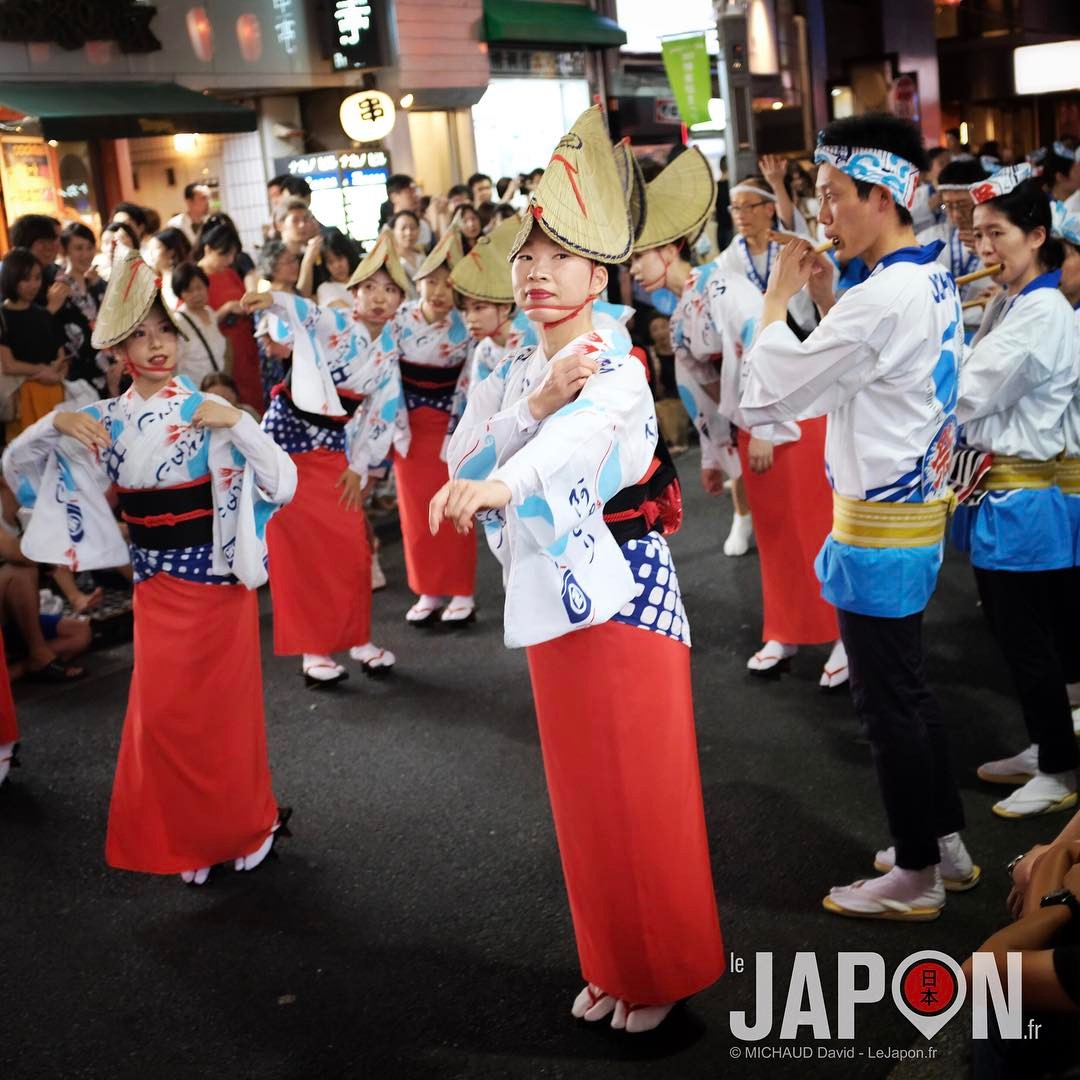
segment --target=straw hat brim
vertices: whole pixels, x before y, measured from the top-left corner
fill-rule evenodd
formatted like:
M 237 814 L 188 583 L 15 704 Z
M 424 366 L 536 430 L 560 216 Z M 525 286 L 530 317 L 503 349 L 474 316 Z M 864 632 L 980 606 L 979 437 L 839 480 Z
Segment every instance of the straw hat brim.
M 179 324 L 175 314 L 160 296 L 161 282 L 155 272 L 142 258 L 138 252 L 128 252 L 113 262 L 108 283 L 91 336 L 91 346 L 97 350 L 109 349 L 126 340 L 138 325 L 146 319 L 155 303 L 159 302 L 181 337 L 187 341 L 187 335 Z
M 658 174 L 646 187 L 647 216 L 645 227 L 635 242 L 634 251 L 641 252 L 685 239 L 691 243 L 697 238 L 715 207 L 716 185 L 710 165 L 700 150 L 694 146 L 681 154 Z
M 414 275 L 414 281 L 418 282 L 445 264 L 452 271 L 464 254 L 459 230 L 455 227 L 451 227 L 439 241 L 425 259 Z
M 580 116 L 571 129 L 559 142 L 545 171 L 531 197 L 525 220 L 510 255 L 515 254 L 527 240 L 535 222 L 552 241 L 569 251 L 594 261 L 611 264 L 623 263 L 631 253 L 634 223 L 628 198 L 628 176 L 621 176 L 599 107 L 593 106 Z
M 630 211 L 635 241 L 640 236 L 647 223 L 648 208 L 646 197 L 646 185 L 641 167 L 631 148 L 629 137 L 620 141 L 613 149 L 616 165 Z
M 411 284 L 398 257 L 388 234 L 383 231 L 372 248 L 358 265 L 345 286 L 350 289 L 355 288 L 382 269 L 386 271 L 394 284 L 407 296 L 411 293 Z
M 479 237 L 473 249 L 451 270 L 450 282 L 454 289 L 462 295 L 471 299 L 498 304 L 513 304 L 513 290 L 509 266 L 506 256 L 493 242 L 489 236 Z

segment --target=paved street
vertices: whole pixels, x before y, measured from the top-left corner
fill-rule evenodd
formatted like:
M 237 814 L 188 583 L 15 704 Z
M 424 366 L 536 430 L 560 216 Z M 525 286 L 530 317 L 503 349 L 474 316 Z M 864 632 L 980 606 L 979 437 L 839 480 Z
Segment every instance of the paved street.
M 755 681 L 744 669 L 759 632 L 757 558 L 726 559 L 719 550 L 730 519 L 729 501 L 707 502 L 697 488 L 695 455 L 682 459 L 688 522 L 672 544 L 694 633 L 694 671 L 702 768 L 715 876 L 727 947 L 747 965 L 692 1001 L 657 1036 L 628 1037 L 573 1022 L 568 1010 L 580 984 L 531 706 L 524 655 L 501 646 L 501 593 L 493 558 L 481 556 L 480 621 L 470 631 L 450 634 L 409 629 L 400 618 L 408 604 L 399 541 L 383 547 L 390 587 L 375 597 L 376 639 L 399 654 L 398 673 L 382 683 L 357 674 L 336 693 L 305 691 L 295 661 L 271 658 L 269 614 L 263 632 L 270 749 L 278 798 L 294 807 L 293 838 L 280 845 L 281 857 L 250 876 L 219 869 L 206 889 L 106 869 L 102 854 L 109 794 L 129 675 L 128 649 L 90 656 L 95 675 L 73 689 L 19 689 L 24 766 L 0 793 L 0 1076 L 5 1080 L 229 1077 L 274 1080 L 344 1077 L 700 1078 L 721 1076 L 964 1076 L 966 1012 L 937 1039 L 947 1063 L 910 1071 L 869 1051 L 926 1044 L 889 1003 L 859 1009 L 853 1060 L 746 1062 L 728 1027 L 729 1009 L 754 1009 L 754 953 L 771 950 L 777 974 L 775 1045 L 794 952 L 815 950 L 833 1025 L 837 951 L 882 951 L 889 975 L 906 954 L 926 946 L 961 957 L 1002 921 L 1006 859 L 1060 828 L 1061 819 L 1007 824 L 989 813 L 995 794 L 973 776 L 978 761 L 1018 749 L 1022 735 L 1000 660 L 980 618 L 967 565 L 950 559 L 929 616 L 930 675 L 952 721 L 955 756 L 970 821 L 967 844 L 987 875 L 974 893 L 952 897 L 940 921 L 920 926 L 862 923 L 830 917 L 818 905 L 828 886 L 870 874 L 873 851 L 886 841 L 867 745 L 859 741 L 848 694 L 823 695 L 816 683 L 827 649 L 808 650 L 781 681 Z

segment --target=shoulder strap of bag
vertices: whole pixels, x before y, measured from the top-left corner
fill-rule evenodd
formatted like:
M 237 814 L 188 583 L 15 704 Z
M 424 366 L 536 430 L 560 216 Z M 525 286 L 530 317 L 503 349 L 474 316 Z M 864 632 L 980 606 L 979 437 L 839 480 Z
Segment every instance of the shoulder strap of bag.
M 214 372 L 218 373 L 220 370 L 213 353 L 205 337 L 190 315 L 185 311 L 182 310 L 177 313 L 182 316 L 195 332 L 206 351 Z

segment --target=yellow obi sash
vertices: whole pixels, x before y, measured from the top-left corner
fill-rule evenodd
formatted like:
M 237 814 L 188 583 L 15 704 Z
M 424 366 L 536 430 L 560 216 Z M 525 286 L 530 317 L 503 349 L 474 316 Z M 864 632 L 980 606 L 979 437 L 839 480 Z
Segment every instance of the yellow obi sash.
M 1013 457 L 1003 456 L 993 458 L 992 466 L 980 480 L 979 489 L 985 491 L 1003 491 L 1025 489 L 1045 489 L 1055 485 L 1058 461 L 1030 461 Z
M 944 539 L 946 524 L 953 500 L 946 498 L 923 503 L 901 502 L 868 502 L 844 496 L 834 492 L 832 538 L 838 542 L 860 548 L 908 548 L 929 546 L 941 543 Z
M 1080 495 L 1080 457 L 1069 457 L 1060 459 L 1056 463 L 1056 482 L 1064 493 L 1074 495 Z

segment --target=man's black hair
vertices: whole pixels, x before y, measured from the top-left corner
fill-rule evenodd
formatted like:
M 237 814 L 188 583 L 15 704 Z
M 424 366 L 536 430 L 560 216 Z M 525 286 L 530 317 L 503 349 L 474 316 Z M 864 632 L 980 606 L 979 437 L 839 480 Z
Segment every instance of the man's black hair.
M 285 175 L 280 178 L 278 186 L 291 197 L 298 198 L 309 201 L 311 197 L 311 189 L 309 183 L 301 177 L 290 175 Z
M 110 219 L 115 217 L 117 213 L 124 213 L 142 229 L 145 231 L 147 224 L 146 214 L 144 209 L 136 204 L 128 202 L 119 202 L 113 207 Z
M 1038 258 L 1044 268 L 1050 272 L 1063 266 L 1065 251 L 1061 241 L 1051 236 L 1052 221 L 1050 203 L 1040 182 L 1036 177 L 1023 182 L 1007 194 L 993 199 L 985 204 L 1003 213 L 1009 221 L 1028 235 L 1041 226 L 1045 231 L 1046 239 L 1038 252 Z
M 887 151 L 909 162 L 921 172 L 927 171 L 928 163 L 919 129 L 909 121 L 887 113 L 868 113 L 832 121 L 823 131 L 823 141 L 827 146 L 866 147 Z M 867 181 L 854 180 L 860 198 L 866 200 L 875 186 Z M 912 225 L 912 219 L 909 210 L 893 201 L 901 225 Z
M 491 177 L 485 174 L 475 173 L 468 178 L 467 184 L 470 190 L 478 183 L 485 181 L 491 184 L 492 180 Z
M 941 171 L 938 178 L 938 185 L 953 185 L 957 184 L 970 185 L 979 182 L 987 177 L 987 173 L 978 159 L 974 158 L 961 158 L 950 161 Z
M 457 196 L 465 196 L 470 202 L 472 198 L 472 192 L 470 186 L 466 184 L 455 184 L 447 191 L 447 198 L 453 198 Z
M 30 249 L 33 244 L 41 240 L 51 240 L 56 239 L 59 222 L 51 216 L 38 214 L 27 214 L 21 216 L 12 224 L 10 232 L 11 244 L 13 248 L 19 248 Z
M 414 185 L 414 181 L 412 177 L 406 174 L 394 174 L 389 177 L 386 184 L 386 188 L 388 197 L 392 195 L 400 193 L 407 190 Z
M 197 190 L 203 188 L 208 190 L 208 186 L 203 182 L 193 182 L 186 185 L 184 189 L 184 198 L 187 202 L 194 198 Z
M 941 147 L 932 147 L 927 150 L 927 157 L 928 165 L 932 166 L 937 159 L 942 156 L 948 156 L 950 153 L 947 148 Z

